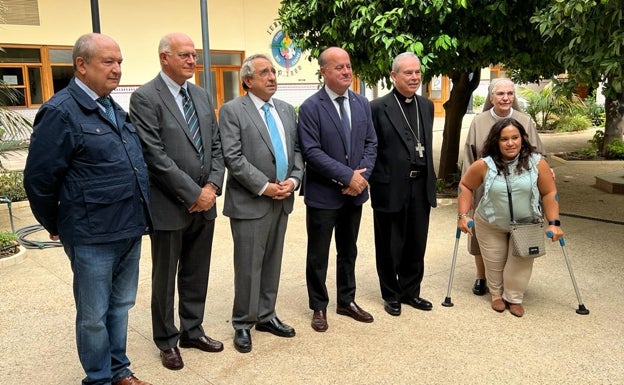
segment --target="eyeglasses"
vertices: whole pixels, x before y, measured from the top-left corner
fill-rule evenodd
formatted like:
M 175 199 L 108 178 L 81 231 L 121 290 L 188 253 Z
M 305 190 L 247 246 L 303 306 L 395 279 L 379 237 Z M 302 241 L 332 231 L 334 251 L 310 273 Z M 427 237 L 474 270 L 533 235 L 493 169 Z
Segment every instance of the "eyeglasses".
M 257 71 L 257 74 L 261 77 L 267 77 L 271 72 L 274 76 L 276 73 L 276 72 L 275 68 L 271 67 L 269 68 L 265 68 L 259 71 Z
M 197 54 L 195 53 L 183 52 L 179 52 L 175 54 L 181 59 L 186 61 L 192 58 L 194 60 L 192 61 L 197 61 Z M 173 55 L 173 53 L 169 52 L 166 53 L 171 56 Z

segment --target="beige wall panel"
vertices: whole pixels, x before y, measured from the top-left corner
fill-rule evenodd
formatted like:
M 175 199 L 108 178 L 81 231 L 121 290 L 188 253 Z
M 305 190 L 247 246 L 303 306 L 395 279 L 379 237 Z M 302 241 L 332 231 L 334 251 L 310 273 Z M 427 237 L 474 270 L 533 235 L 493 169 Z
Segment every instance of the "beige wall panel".
M 101 32 L 116 39 L 124 56 L 122 85 L 140 85 L 152 79 L 160 69 L 157 54 L 158 43 L 163 34 L 180 31 L 189 34 L 195 42 L 197 48 L 202 48 L 200 5 L 199 0 L 99 0 Z M 262 53 L 274 57 L 271 47 L 273 37 L 281 28 L 275 21 L 280 0 L 208 0 L 210 48 L 214 50 L 243 50 L 245 54 Z M 84 0 L 39 0 L 41 26 L 0 25 L 0 43 L 55 45 L 72 45 L 79 36 L 92 30 L 90 1 Z M 317 63 L 308 61 L 306 56 L 302 55 L 296 64 L 288 70 L 274 59 L 278 73 L 278 82 L 282 84 L 291 83 L 317 83 Z

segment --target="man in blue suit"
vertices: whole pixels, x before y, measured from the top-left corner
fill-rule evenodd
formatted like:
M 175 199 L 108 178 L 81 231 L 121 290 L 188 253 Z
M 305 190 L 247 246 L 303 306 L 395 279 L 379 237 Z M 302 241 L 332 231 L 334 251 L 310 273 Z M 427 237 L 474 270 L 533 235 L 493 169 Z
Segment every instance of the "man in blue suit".
M 373 322 L 373 316 L 359 307 L 355 302 L 355 262 L 357 255 L 357 241 L 362 211 L 362 205 L 368 198 L 368 179 L 375 163 L 377 140 L 372 121 L 369 101 L 349 90 L 353 77 L 349 55 L 342 48 L 330 47 L 321 53 L 319 60 L 320 71 L 325 83 L 323 88 L 306 100 L 299 109 L 298 130 L 301 150 L 306 165 L 303 188 L 306 207 L 306 221 L 308 240 L 306 270 L 306 277 L 310 308 L 314 311 L 311 326 L 316 332 L 324 332 L 328 328 L 326 310 L 329 300 L 325 282 L 326 278 L 331 238 L 334 231 L 337 253 L 337 313 L 351 317 L 360 322 Z

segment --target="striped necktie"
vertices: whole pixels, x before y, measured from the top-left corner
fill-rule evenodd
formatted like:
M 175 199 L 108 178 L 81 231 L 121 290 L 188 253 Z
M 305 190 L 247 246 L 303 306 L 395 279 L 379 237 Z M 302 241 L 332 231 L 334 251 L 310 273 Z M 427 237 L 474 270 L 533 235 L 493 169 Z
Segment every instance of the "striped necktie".
M 347 116 L 346 110 L 344 106 L 344 101 L 347 99 L 343 96 L 340 96 L 335 99 L 338 102 L 340 111 L 340 116 L 345 136 L 348 153 L 350 153 L 350 147 L 351 127 L 348 115 Z
M 97 102 L 104 106 L 105 110 L 105 114 L 109 121 L 111 121 L 116 128 L 117 124 L 115 116 L 114 109 L 110 100 L 109 97 L 102 97 L 97 99 Z
M 262 107 L 265 114 L 265 118 L 268 129 L 273 147 L 276 164 L 276 176 L 278 181 L 282 181 L 286 178 L 288 163 L 286 157 L 283 143 L 276 123 L 270 111 L 271 106 L 269 103 L 265 103 Z
M 188 125 L 189 131 L 194 144 L 198 151 L 203 162 L 203 148 L 201 136 L 198 119 L 194 105 L 185 88 L 181 87 L 180 89 L 180 93 L 183 99 L 183 108 L 185 119 Z

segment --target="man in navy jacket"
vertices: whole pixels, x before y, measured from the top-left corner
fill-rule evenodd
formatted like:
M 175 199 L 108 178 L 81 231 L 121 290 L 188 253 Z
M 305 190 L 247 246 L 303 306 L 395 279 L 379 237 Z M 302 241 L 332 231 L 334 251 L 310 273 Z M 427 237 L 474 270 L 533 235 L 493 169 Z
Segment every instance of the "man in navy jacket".
M 108 95 L 119 85 L 122 58 L 119 46 L 110 37 L 98 34 L 86 34 L 77 40 L 73 52 L 75 75 L 67 87 L 56 94 L 42 106 L 36 116 L 29 152 L 24 172 L 24 184 L 33 214 L 48 232 L 52 240 L 60 240 L 70 260 L 73 273 L 73 288 L 77 312 L 76 323 L 77 354 L 87 375 L 82 384 L 150 385 L 137 379 L 129 368 L 130 362 L 126 354 L 128 312 L 135 302 L 138 280 L 141 237 L 151 229 L 147 169 L 143 159 L 140 141 L 126 114 Z
M 357 255 L 357 241 L 363 204 L 368 198 L 368 180 L 375 162 L 377 141 L 371 117 L 370 105 L 365 98 L 349 90 L 352 80 L 352 70 L 348 53 L 339 47 L 330 47 L 321 53 L 319 60 L 320 71 L 325 83 L 324 87 L 305 101 L 299 109 L 298 130 L 301 150 L 306 165 L 303 188 L 306 207 L 306 221 L 308 238 L 306 276 L 309 300 L 309 307 L 314 311 L 311 325 L 314 330 L 320 332 L 327 330 L 326 309 L 329 299 L 325 283 L 331 239 L 334 229 L 337 252 L 337 313 L 351 317 L 360 322 L 373 322 L 373 317 L 355 303 L 355 262 Z

